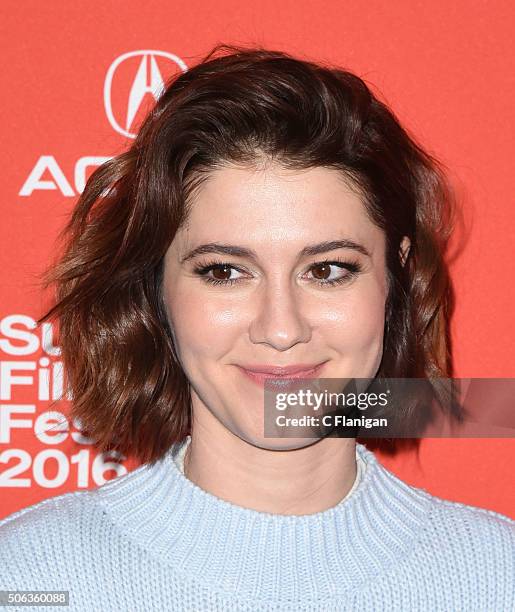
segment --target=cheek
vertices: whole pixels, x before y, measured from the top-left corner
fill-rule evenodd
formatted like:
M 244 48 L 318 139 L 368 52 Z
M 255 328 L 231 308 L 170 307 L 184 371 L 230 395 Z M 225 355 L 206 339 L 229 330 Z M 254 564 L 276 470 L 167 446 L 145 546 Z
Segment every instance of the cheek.
M 191 358 L 200 359 L 204 356 L 212 356 L 218 354 L 223 354 L 227 346 L 230 346 L 232 338 L 231 332 L 235 333 L 239 326 L 241 317 L 237 304 L 229 306 L 216 299 L 212 299 L 205 293 L 201 295 L 196 292 L 189 292 L 181 290 L 176 290 L 165 295 L 166 306 L 169 320 L 174 331 L 174 336 L 178 353 L 184 362 Z
M 334 300 L 325 303 L 321 324 L 328 338 L 333 338 L 341 347 L 345 347 L 364 350 L 382 345 L 385 316 L 385 303 L 386 295 L 382 285 L 373 285 L 369 287 L 364 286 L 358 291 L 343 294 Z
M 359 303 L 352 310 L 352 319 L 350 327 L 357 342 L 362 342 L 364 346 L 371 343 L 382 342 L 382 338 L 384 329 L 385 313 L 385 301 L 383 295 L 377 295 L 372 298 Z

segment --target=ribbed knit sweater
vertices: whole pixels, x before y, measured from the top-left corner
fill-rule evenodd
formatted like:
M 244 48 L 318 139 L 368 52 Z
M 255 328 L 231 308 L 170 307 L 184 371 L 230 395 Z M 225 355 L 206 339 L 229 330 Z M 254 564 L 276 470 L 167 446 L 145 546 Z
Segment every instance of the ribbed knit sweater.
M 69 590 L 71 607 L 19 607 L 12 610 L 143 611 L 320 611 L 465 611 L 512 612 L 515 608 L 515 521 L 498 513 L 437 498 L 396 478 L 364 445 L 356 444 L 356 450 L 366 467 L 354 491 L 337 505 L 322 512 L 302 516 L 270 514 L 234 505 L 199 488 L 184 475 L 174 460 L 182 445 L 173 446 L 164 458 L 152 466 L 145 464 L 95 489 L 64 494 L 15 512 L 0 522 L 0 590 Z

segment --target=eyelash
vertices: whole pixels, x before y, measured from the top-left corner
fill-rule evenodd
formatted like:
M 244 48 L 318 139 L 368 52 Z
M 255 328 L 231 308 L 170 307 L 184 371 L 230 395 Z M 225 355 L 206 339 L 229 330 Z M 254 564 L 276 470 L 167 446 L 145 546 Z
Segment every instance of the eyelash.
M 328 281 L 315 280 L 315 283 L 321 286 L 335 286 L 347 282 L 356 276 L 362 271 L 362 267 L 360 263 L 356 261 L 345 261 L 336 259 L 334 260 L 326 260 L 312 263 L 310 268 L 325 265 L 335 265 L 348 270 L 348 274 L 340 278 Z M 194 273 L 202 277 L 203 281 L 213 285 L 234 285 L 243 279 L 214 279 L 206 276 L 212 269 L 225 267 L 234 269 L 239 272 L 244 272 L 241 269 L 226 262 L 218 262 L 212 261 L 204 264 L 200 264 L 194 268 Z

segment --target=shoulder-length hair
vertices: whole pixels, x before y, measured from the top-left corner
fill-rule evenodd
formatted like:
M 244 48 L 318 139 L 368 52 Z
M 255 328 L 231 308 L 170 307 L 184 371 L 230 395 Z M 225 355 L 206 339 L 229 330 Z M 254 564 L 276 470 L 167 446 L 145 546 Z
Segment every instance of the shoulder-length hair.
M 290 168 L 328 167 L 338 170 L 360 193 L 369 216 L 386 235 L 389 290 L 385 312 L 384 352 L 377 377 L 435 378 L 452 376 L 449 324 L 453 295 L 444 255 L 452 227 L 454 204 L 441 165 L 414 141 L 386 105 L 377 98 L 362 79 L 346 70 L 299 59 L 284 52 L 219 44 L 197 65 L 172 79 L 143 124 L 131 148 L 96 169 L 59 237 L 65 248 L 44 274 L 44 288 L 55 284 L 55 303 L 37 323 L 56 318 L 67 392 L 72 399 L 70 415 L 101 450 L 114 450 L 153 463 L 191 431 L 191 403 L 189 383 L 179 363 L 161 294 L 164 256 L 179 227 L 186 219 L 191 195 L 211 170 L 225 162 L 251 164 L 264 156 Z M 405 266 L 400 265 L 399 246 L 403 236 L 408 236 L 412 243 Z

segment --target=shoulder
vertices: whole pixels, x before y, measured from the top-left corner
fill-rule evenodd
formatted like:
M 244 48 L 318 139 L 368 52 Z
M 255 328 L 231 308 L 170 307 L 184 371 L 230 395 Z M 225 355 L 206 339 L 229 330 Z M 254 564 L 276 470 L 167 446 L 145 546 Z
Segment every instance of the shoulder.
M 385 503 L 392 504 L 401 517 L 404 511 L 408 516 L 419 510 L 419 522 L 416 530 L 418 539 L 443 545 L 455 546 L 465 543 L 471 547 L 481 547 L 502 542 L 501 554 L 509 550 L 512 556 L 515 543 L 515 520 L 499 512 L 443 498 L 432 494 L 424 488 L 415 486 L 405 481 L 381 464 L 373 452 L 358 443 L 358 451 L 373 468 L 376 480 L 381 482 L 381 499 L 385 498 L 385 490 L 391 494 Z
M 105 536 L 104 529 L 107 521 L 112 522 L 105 507 L 111 503 L 126 504 L 132 490 L 140 491 L 145 484 L 142 478 L 151 478 L 152 474 L 145 464 L 131 471 L 108 481 L 96 488 L 71 492 L 49 498 L 15 512 L 0 520 L 0 554 L 10 545 L 16 546 L 21 542 L 35 546 L 48 547 L 52 544 L 66 548 L 67 543 L 88 532 L 82 543 L 87 544 L 97 533 L 99 538 Z
M 8 544 L 10 540 L 33 536 L 36 536 L 38 532 L 48 532 L 54 530 L 60 533 L 65 529 L 77 523 L 84 512 L 90 496 L 88 491 L 79 491 L 48 498 L 32 505 L 17 511 L 0 520 L 0 544 L 4 545 Z
M 91 502 L 90 491 L 80 491 L 65 494 L 47 499 L 13 513 L 0 521 L 0 566 L 2 570 L 0 577 L 0 589 L 22 589 L 33 590 L 34 585 L 40 585 L 43 590 L 59 589 L 59 579 L 66 575 L 78 564 L 77 553 L 82 551 L 87 542 L 97 540 L 95 525 L 99 524 L 99 516 Z
M 504 569 L 513 579 L 515 575 L 515 521 L 509 517 L 498 512 L 444 499 L 430 494 L 422 489 L 417 489 L 428 499 L 428 514 L 424 532 L 421 536 L 421 541 L 428 546 L 437 548 L 439 558 L 458 558 L 472 567 L 476 566 L 484 571 L 500 572 Z
M 469 535 L 475 534 L 486 536 L 490 534 L 494 537 L 497 535 L 504 535 L 512 539 L 515 535 L 515 520 L 503 514 L 487 509 L 445 499 L 431 495 L 427 491 L 422 490 L 429 500 L 430 515 L 431 523 L 434 527 L 438 525 L 445 529 L 451 525 L 455 526 L 462 525 L 463 530 Z
M 406 589 L 411 589 L 410 596 L 419 601 L 422 608 L 431 600 L 433 609 L 456 609 L 457 603 L 465 609 L 496 610 L 515 609 L 515 521 L 506 515 L 490 510 L 445 499 L 431 494 L 426 490 L 411 485 L 394 477 L 407 494 L 402 497 L 402 504 L 396 505 L 396 517 L 402 517 L 403 530 L 408 531 L 410 518 L 417 507 L 420 511 L 418 523 L 410 535 L 410 542 L 404 554 L 399 556 L 399 563 L 385 579 L 403 584 Z

